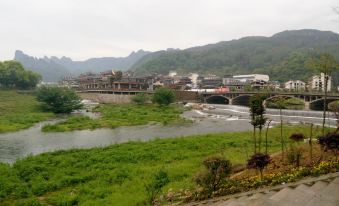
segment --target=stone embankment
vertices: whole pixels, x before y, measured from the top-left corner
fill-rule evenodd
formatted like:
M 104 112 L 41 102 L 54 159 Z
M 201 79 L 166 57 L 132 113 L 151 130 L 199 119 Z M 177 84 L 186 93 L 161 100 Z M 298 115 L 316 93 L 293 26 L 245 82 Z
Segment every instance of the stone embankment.
M 100 103 L 130 103 L 133 96 L 132 95 L 122 94 L 111 94 L 93 93 L 79 93 L 80 97 L 83 99 L 85 99 Z

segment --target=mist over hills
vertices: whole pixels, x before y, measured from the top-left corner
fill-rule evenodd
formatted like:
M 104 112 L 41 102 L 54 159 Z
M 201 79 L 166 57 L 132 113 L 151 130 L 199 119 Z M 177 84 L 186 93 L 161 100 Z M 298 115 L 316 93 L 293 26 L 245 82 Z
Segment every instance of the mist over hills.
M 61 78 L 66 76 L 75 75 L 79 75 L 80 73 L 92 71 L 95 72 L 99 72 L 113 69 L 120 70 L 124 71 L 129 69 L 132 65 L 145 55 L 151 52 L 140 50 L 136 52 L 132 52 L 129 56 L 125 57 L 111 57 L 93 58 L 83 61 L 74 61 L 70 58 L 64 57 L 59 58 L 54 56 L 50 57 L 37 58 L 28 55 L 19 50 L 16 50 L 14 59 L 20 62 L 28 69 L 32 70 L 41 74 L 44 81 L 56 82 Z
M 224 41 L 217 43 L 194 47 L 182 50 L 178 49 L 170 49 L 153 52 L 148 52 L 141 50 L 132 53 L 126 57 L 114 58 L 116 57 L 93 58 L 83 61 L 74 61 L 66 57 L 59 58 L 55 57 L 51 57 L 37 58 L 29 56 L 20 51 L 16 51 L 15 55 L 15 59 L 21 62 L 25 67 L 37 72 L 41 73 L 45 81 L 57 81 L 60 77 L 72 74 L 76 75 L 83 72 L 90 71 L 98 72 L 111 69 L 128 70 L 133 70 L 140 75 L 157 73 L 166 74 L 173 69 L 181 73 L 197 72 L 204 74 L 216 74 L 222 76 L 227 74 L 261 73 L 270 75 L 272 80 L 278 80 L 282 82 L 292 79 L 298 79 L 306 81 L 314 72 L 307 68 L 306 63 L 308 59 L 317 55 L 321 52 L 329 52 L 339 61 L 339 34 L 329 31 L 323 31 L 308 29 L 302 30 L 293 30 L 280 32 L 270 37 L 256 36 L 251 36 L 229 41 Z M 339 83 L 339 72 L 333 75 L 335 84 Z

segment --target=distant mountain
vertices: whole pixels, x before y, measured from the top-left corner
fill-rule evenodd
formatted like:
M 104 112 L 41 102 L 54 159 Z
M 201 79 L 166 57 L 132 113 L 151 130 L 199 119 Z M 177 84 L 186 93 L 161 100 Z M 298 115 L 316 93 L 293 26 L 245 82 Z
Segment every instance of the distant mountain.
M 133 64 L 139 60 L 145 55 L 151 53 L 146 51 L 140 50 L 136 52 L 132 52 L 129 56 L 125 57 L 114 57 L 92 58 L 85 61 L 74 61 L 70 58 L 66 57 L 62 57 L 60 58 L 53 56 L 49 58 L 48 57 L 40 58 L 32 57 L 25 54 L 22 51 L 16 50 L 14 59 L 22 63 L 26 69 L 30 69 L 41 74 L 44 81 L 50 81 L 55 82 L 61 79 L 62 77 L 72 75 L 77 75 L 81 73 L 91 71 L 95 72 L 99 72 L 108 70 L 112 69 L 123 70 L 128 70 Z
M 301 30 L 284 31 L 276 34 L 270 37 L 255 36 L 242 38 L 238 40 L 226 41 L 208 45 L 190 48 L 183 50 L 171 50 L 154 52 L 146 55 L 133 65 L 132 69 L 140 74 L 149 73 L 158 73 L 167 74 L 170 70 L 175 70 L 182 73 L 192 72 L 207 73 L 212 73 L 220 75 L 231 74 L 260 73 L 269 74 L 272 80 L 286 81 L 290 79 L 296 79 L 307 80 L 313 72 L 307 68 L 306 62 L 309 58 L 314 56 L 323 51 L 329 52 L 339 60 L 339 34 L 332 32 L 307 29 Z M 339 75 L 335 73 L 335 80 L 339 80 Z
M 76 75 L 80 73 L 90 71 L 98 72 L 111 69 L 128 70 L 133 70 L 140 74 L 150 74 L 154 73 L 167 74 L 170 70 L 175 70 L 180 73 L 198 72 L 204 74 L 212 73 L 222 76 L 227 74 L 261 73 L 270 75 L 271 80 L 277 80 L 283 82 L 292 79 L 298 79 L 306 81 L 314 72 L 307 68 L 306 63 L 308 59 L 315 56 L 324 51 L 332 54 L 339 61 L 339 34 L 329 31 L 323 31 L 307 29 L 299 30 L 284 31 L 276 34 L 270 37 L 256 36 L 245 37 L 237 40 L 225 41 L 214 44 L 189 48 L 184 50 L 170 48 L 166 50 L 151 52 L 141 50 L 131 53 L 129 56 L 116 58 L 114 57 L 92 58 L 85 61 L 75 61 L 66 57 L 51 57 L 37 58 L 28 56 L 21 51 L 16 51 L 14 59 L 19 61 L 27 68 L 40 73 L 45 81 L 56 81 L 63 77 L 71 74 Z M 339 85 L 339 71 L 333 75 L 334 85 Z

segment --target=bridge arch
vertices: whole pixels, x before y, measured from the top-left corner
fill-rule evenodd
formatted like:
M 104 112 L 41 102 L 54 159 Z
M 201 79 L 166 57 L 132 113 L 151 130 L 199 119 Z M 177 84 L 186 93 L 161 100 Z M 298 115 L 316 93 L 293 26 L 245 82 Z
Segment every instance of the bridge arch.
M 296 97 L 288 95 L 273 95 L 275 96 L 271 96 L 265 99 L 266 103 L 268 101 L 270 101 L 277 98 L 282 98 L 287 99 L 296 98 Z
M 211 95 L 213 96 L 206 97 L 206 102 L 212 104 L 229 104 L 230 102 L 230 101 L 227 97 L 220 95 Z
M 309 109 L 312 110 L 319 110 L 317 111 L 323 110 L 324 106 L 324 98 L 320 98 L 310 102 L 309 105 Z M 327 99 L 326 106 L 326 110 L 327 108 L 329 103 L 331 103 L 331 102 L 339 100 L 339 99 L 332 98 L 328 98 L 330 99 Z
M 232 104 L 234 105 L 249 106 L 250 99 L 252 95 L 243 94 L 245 95 L 240 95 L 232 99 Z
M 268 108 L 278 108 L 278 106 L 274 101 L 275 99 L 282 98 L 285 100 L 291 99 L 295 99 L 298 100 L 298 101 L 292 101 L 287 104 L 285 108 L 286 109 L 290 109 L 303 110 L 307 106 L 305 100 L 301 98 L 291 95 L 274 95 L 264 100 L 264 105 Z

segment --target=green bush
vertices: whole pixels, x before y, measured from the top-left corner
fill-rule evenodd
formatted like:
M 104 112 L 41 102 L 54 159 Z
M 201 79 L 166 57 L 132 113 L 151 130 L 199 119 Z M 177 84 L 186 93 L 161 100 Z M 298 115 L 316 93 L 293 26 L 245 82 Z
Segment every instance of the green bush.
M 137 104 L 140 105 L 142 105 L 146 103 L 149 99 L 146 93 L 140 93 L 136 95 L 137 96 L 132 97 L 132 101 Z
M 224 182 L 229 175 L 230 175 L 232 166 L 230 161 L 225 159 L 221 157 L 216 156 L 214 157 L 210 157 L 206 159 L 203 162 L 204 167 L 205 165 L 206 170 L 197 174 L 194 179 L 197 184 L 203 187 L 204 191 L 205 191 L 207 196 L 209 197 L 211 196 L 213 192 L 217 191 Z
M 37 100 L 45 104 L 44 105 L 45 109 L 51 111 L 55 113 L 70 113 L 75 110 L 80 109 L 84 106 L 82 104 L 81 102 L 81 98 L 72 90 L 68 88 L 52 87 L 42 87 L 38 89 L 37 94 Z
M 156 89 L 152 99 L 153 103 L 156 103 L 162 106 L 163 105 L 169 105 L 169 104 L 174 102 L 175 98 L 174 92 L 170 89 L 162 87 L 163 88 Z
M 165 185 L 169 183 L 169 180 L 168 175 L 165 171 L 161 170 L 159 170 L 154 176 L 154 178 L 149 183 L 145 185 L 145 187 L 147 198 L 147 203 L 154 205 L 156 204 L 156 199 L 157 195 L 161 192 L 161 190 Z

